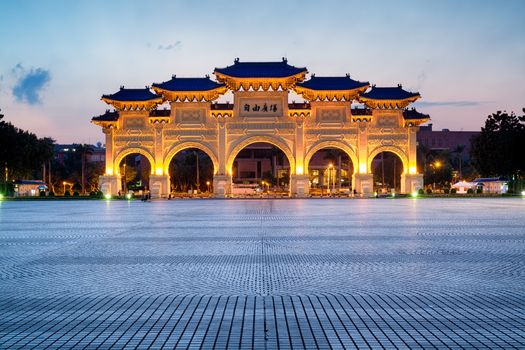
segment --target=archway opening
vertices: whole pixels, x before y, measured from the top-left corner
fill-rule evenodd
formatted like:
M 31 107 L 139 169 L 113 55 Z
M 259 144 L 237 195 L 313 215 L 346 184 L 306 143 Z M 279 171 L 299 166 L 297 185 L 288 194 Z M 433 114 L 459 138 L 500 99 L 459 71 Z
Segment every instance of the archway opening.
M 147 157 L 138 153 L 130 153 L 123 157 L 119 165 L 119 172 L 121 176 L 121 183 L 122 193 L 125 194 L 130 193 L 140 195 L 149 188 L 149 180 L 151 172 L 151 164 Z
M 338 148 L 322 148 L 313 154 L 308 163 L 308 171 L 310 183 L 310 195 L 337 194 L 342 193 L 349 194 L 352 186 L 352 175 L 354 172 L 354 166 L 348 154 L 344 151 Z
M 266 142 L 257 142 L 249 145 L 239 151 L 234 160 L 232 166 L 232 180 L 233 184 L 232 193 L 235 196 L 251 195 L 267 193 L 276 194 L 288 194 L 289 188 L 291 171 L 290 162 L 285 153 L 278 147 Z
M 400 157 L 394 153 L 389 151 L 385 151 L 377 154 L 372 161 L 371 166 L 374 182 L 374 191 L 384 194 L 391 193 L 399 193 L 401 186 L 401 175 L 403 172 L 403 163 Z
M 170 161 L 168 169 L 168 173 L 170 176 L 171 192 L 175 194 L 208 194 L 212 193 L 214 165 L 211 159 L 207 153 L 197 148 L 187 148 L 177 153 Z

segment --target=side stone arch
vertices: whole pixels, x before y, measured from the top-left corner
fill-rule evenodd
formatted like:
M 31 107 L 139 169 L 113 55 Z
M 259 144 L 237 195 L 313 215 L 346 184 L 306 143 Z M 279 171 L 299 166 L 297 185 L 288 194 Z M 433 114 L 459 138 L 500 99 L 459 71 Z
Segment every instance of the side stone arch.
M 126 148 L 122 149 L 119 153 L 116 154 L 114 162 L 114 168 L 116 173 L 118 174 L 120 169 L 119 166 L 122 160 L 128 155 L 135 153 L 142 155 L 147 158 L 150 164 L 150 173 L 154 175 L 155 163 L 155 162 L 153 154 L 148 150 L 144 148 L 134 147 L 132 148 Z
M 216 154 L 210 145 L 206 143 L 191 141 L 186 141 L 184 142 L 176 143 L 173 145 L 171 147 L 164 158 L 164 173 L 168 175 L 169 169 L 169 165 L 173 157 L 178 153 L 183 150 L 191 148 L 195 148 L 201 150 L 209 156 L 212 161 L 214 169 L 214 174 L 216 174 L 218 170 L 219 164 L 218 158 Z
M 233 166 L 234 161 L 237 155 L 241 150 L 250 145 L 256 143 L 268 143 L 273 145 L 281 150 L 286 156 L 290 165 L 290 174 L 295 174 L 295 158 L 291 149 L 288 145 L 285 139 L 276 137 L 269 135 L 253 135 L 241 139 L 234 143 L 230 149 L 228 153 L 227 158 L 226 168 L 231 176 L 231 170 Z
M 332 140 L 325 140 L 323 141 L 319 141 L 313 144 L 306 152 L 304 163 L 304 167 L 307 172 L 308 170 L 310 161 L 314 154 L 318 151 L 322 149 L 329 148 L 334 148 L 339 149 L 345 152 L 349 157 L 353 164 L 354 172 L 355 172 L 358 166 L 358 159 L 356 154 L 353 148 L 347 143 L 342 141 Z
M 368 169 L 372 170 L 372 161 L 379 153 L 384 152 L 390 152 L 395 154 L 401 159 L 403 166 L 403 173 L 407 173 L 409 169 L 408 156 L 406 152 L 402 149 L 396 146 L 380 146 L 373 149 L 368 155 Z

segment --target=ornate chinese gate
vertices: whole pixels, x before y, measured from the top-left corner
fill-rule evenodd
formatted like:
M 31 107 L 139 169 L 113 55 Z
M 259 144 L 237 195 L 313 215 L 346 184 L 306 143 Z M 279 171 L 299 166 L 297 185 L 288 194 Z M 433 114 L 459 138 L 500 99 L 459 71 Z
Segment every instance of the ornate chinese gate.
M 207 76 L 203 78 L 182 78 L 173 76 L 171 80 L 141 89 L 121 89 L 112 95 L 103 95 L 102 99 L 117 110 L 93 118 L 92 122 L 102 127 L 106 137 L 106 169 L 98 184 L 105 193 L 117 194 L 121 189 L 121 177 L 118 165 L 127 154 L 138 153 L 147 158 L 151 165 L 150 188 L 153 197 L 167 196 L 170 190 L 169 165 L 172 158 L 180 151 L 189 148 L 196 148 L 203 151 L 211 158 L 214 168 L 213 188 L 215 196 L 222 197 L 231 195 L 232 181 L 232 168 L 235 157 L 245 147 L 258 142 L 270 143 L 283 151 L 290 164 L 290 195 L 300 197 L 309 193 L 308 165 L 314 153 L 324 148 L 337 148 L 347 153 L 355 168 L 352 178 L 352 189 L 357 193 L 370 194 L 373 190 L 372 159 L 384 150 L 395 153 L 402 160 L 401 192 L 406 193 L 422 188 L 422 175 L 418 173 L 416 161 L 416 133 L 419 125 L 428 120 L 429 116 L 405 108 L 420 97 L 419 93 L 411 93 L 400 87 L 378 87 L 351 79 L 349 75 L 337 77 L 320 77 L 313 75 L 305 81 L 307 69 L 290 66 L 285 59 L 278 62 L 240 62 L 237 58 L 232 66 L 214 69 L 217 82 Z M 229 90 L 233 91 L 234 99 L 233 104 L 213 103 L 217 98 Z M 292 90 L 303 96 L 308 103 L 288 103 L 288 93 Z M 157 110 L 157 105 L 170 101 L 171 109 Z M 351 103 L 361 102 L 366 108 L 351 109 Z

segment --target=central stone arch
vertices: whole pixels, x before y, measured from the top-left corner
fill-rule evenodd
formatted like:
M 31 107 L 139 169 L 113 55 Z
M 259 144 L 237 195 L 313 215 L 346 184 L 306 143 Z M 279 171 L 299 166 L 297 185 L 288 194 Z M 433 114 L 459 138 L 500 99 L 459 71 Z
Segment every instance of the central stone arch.
M 371 169 L 373 160 L 376 156 L 382 152 L 389 152 L 393 153 L 399 157 L 402 162 L 403 166 L 403 173 L 408 173 L 409 169 L 409 165 L 408 158 L 407 154 L 400 148 L 395 146 L 380 146 L 375 148 L 369 153 L 368 157 L 368 161 L 367 163 L 368 169 Z
M 200 150 L 207 154 L 210 158 L 213 164 L 214 170 L 213 174 L 217 174 L 219 166 L 218 158 L 216 154 L 210 145 L 206 143 L 190 141 L 186 141 L 184 142 L 176 143 L 169 150 L 164 158 L 164 173 L 168 174 L 169 170 L 169 166 L 171 161 L 176 154 L 183 150 L 191 148 L 195 148 Z
M 353 164 L 354 172 L 355 172 L 358 165 L 358 160 L 357 156 L 355 152 L 351 146 L 345 142 L 336 140 L 322 140 L 315 143 L 307 150 L 304 161 L 304 167 L 307 172 L 309 168 L 309 163 L 314 154 L 318 151 L 327 148 L 334 148 L 339 149 L 346 153 L 349 157 Z
M 150 173 L 154 175 L 155 163 L 153 154 L 148 150 L 144 148 L 133 147 L 131 148 L 126 148 L 122 150 L 116 155 L 113 168 L 115 173 L 119 174 L 120 170 L 119 166 L 122 160 L 127 156 L 134 153 L 142 155 L 147 158 L 150 164 Z
M 226 168 L 230 175 L 231 175 L 233 164 L 236 157 L 239 152 L 246 147 L 252 144 L 257 143 L 268 143 L 273 145 L 281 150 L 286 156 L 290 165 L 290 174 L 295 174 L 295 158 L 292 151 L 288 145 L 285 139 L 280 138 L 269 135 L 254 135 L 238 139 L 230 148 L 227 159 Z

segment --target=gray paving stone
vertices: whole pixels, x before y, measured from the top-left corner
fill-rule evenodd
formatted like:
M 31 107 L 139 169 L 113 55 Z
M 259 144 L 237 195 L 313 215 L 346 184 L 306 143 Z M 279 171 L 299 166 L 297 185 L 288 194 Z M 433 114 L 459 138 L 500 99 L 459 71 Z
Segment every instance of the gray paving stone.
M 293 200 L 224 200 L 136 202 L 110 201 L 0 202 L 0 348 L 169 348 L 220 349 L 241 348 L 274 349 L 319 348 L 324 349 L 367 348 L 525 348 L 525 200 L 518 198 L 503 199 Z

